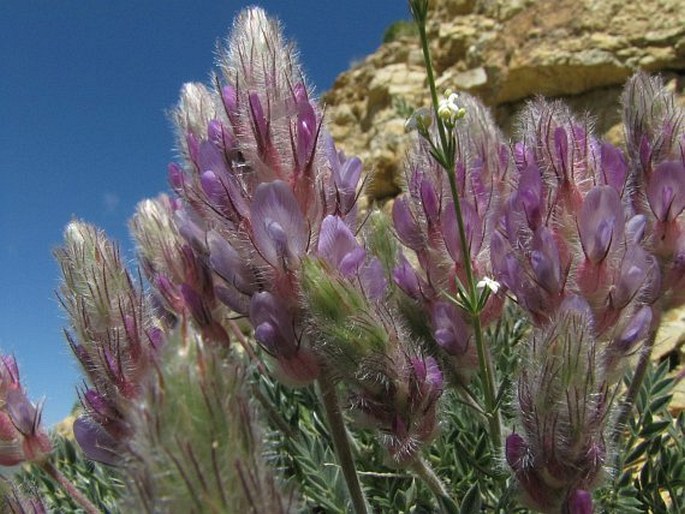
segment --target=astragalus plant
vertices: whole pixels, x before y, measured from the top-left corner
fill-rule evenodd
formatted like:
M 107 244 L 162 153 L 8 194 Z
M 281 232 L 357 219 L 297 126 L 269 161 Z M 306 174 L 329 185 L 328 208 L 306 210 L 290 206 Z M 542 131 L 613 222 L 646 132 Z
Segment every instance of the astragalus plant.
M 413 139 L 405 159 L 406 188 L 387 211 L 359 208 L 365 173 L 360 160 L 338 151 L 326 127 L 326 114 L 303 75 L 293 45 L 285 40 L 278 23 L 257 7 L 238 14 L 209 84 L 186 84 L 172 116 L 177 128 L 178 161 L 169 166 L 170 193 L 140 203 L 130 225 L 138 250 L 138 269 L 126 269 L 116 247 L 100 230 L 78 220 L 70 223 L 56 255 L 64 275 L 58 296 L 69 318 L 68 341 L 85 374 L 73 433 L 82 453 L 49 438 L 40 425 L 40 410 L 25 398 L 14 358 L 3 356 L 0 376 L 0 465 L 30 464 L 7 488 L 5 506 L 14 513 L 66 508 L 126 512 L 505 512 L 582 513 L 677 509 L 683 506 L 684 452 L 676 438 L 685 421 L 672 419 L 666 409 L 674 380 L 650 368 L 649 357 L 664 310 L 682 304 L 685 269 L 685 114 L 659 79 L 638 73 L 627 83 L 623 97 L 626 152 L 598 138 L 589 115 L 576 115 L 561 102 L 535 99 L 522 111 L 514 140 L 505 138 L 485 106 L 472 95 L 437 91 L 426 32 L 427 0 L 409 1 L 424 53 L 430 102 L 406 120 Z M 655 461 L 672 475 L 660 476 Z

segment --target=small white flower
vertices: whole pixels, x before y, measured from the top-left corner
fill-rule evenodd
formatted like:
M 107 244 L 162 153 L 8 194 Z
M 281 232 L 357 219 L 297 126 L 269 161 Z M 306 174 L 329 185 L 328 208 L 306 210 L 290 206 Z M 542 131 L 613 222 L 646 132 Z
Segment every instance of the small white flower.
M 482 289 L 486 288 L 490 290 L 493 294 L 497 294 L 501 286 L 500 283 L 488 277 L 485 277 L 476 284 L 478 289 Z
M 439 101 L 438 108 L 438 116 L 447 123 L 454 125 L 457 120 L 465 116 L 466 112 L 464 108 L 459 106 L 458 102 L 459 98 L 458 94 L 447 90 L 444 97 Z

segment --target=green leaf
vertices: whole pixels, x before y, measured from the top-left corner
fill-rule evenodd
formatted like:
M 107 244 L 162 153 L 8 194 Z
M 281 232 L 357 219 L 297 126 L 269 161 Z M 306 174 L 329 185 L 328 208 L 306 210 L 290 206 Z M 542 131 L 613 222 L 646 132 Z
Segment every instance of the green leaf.
M 673 395 L 669 394 L 669 395 L 658 397 L 654 399 L 650 402 L 649 409 L 652 412 L 659 412 L 663 408 L 669 404 L 671 400 Z
M 635 462 L 643 456 L 646 452 L 647 448 L 652 441 L 646 440 L 639 443 L 636 447 L 632 449 L 625 461 L 625 465 L 629 465 Z
M 442 513 L 447 514 L 460 514 L 459 508 L 455 501 L 447 496 L 438 496 L 437 499 Z
M 640 432 L 640 436 L 646 438 L 652 438 L 656 435 L 662 432 L 671 424 L 670 420 L 664 420 L 662 421 L 655 421 L 643 427 Z
M 462 501 L 461 509 L 459 510 L 460 514 L 478 514 L 481 510 L 482 501 L 481 499 L 481 495 L 478 483 L 476 482 L 467 492 L 465 496 Z

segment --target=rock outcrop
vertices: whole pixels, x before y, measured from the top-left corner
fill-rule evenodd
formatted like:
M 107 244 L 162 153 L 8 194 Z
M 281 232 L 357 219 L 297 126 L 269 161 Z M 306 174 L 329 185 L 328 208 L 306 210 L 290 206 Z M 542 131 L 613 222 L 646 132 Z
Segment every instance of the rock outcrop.
M 681 95 L 685 84 L 685 12 L 681 0 L 643 0 L 637 3 L 617 0 L 434 0 L 429 29 L 439 88 L 467 91 L 480 97 L 490 106 L 504 130 L 511 130 L 513 116 L 527 99 L 539 94 L 552 97 L 566 97 L 577 112 L 588 111 L 595 115 L 598 130 L 616 140 L 621 132 L 615 127 L 619 120 L 617 100 L 623 83 L 637 68 L 662 73 Z M 340 75 L 331 90 L 324 95 L 329 124 L 334 137 L 344 150 L 362 157 L 372 176 L 367 194 L 376 199 L 392 196 L 399 191 L 398 177 L 402 174 L 401 163 L 407 139 L 397 105 L 420 106 L 428 103 L 421 50 L 417 38 L 405 37 L 384 45 L 352 69 Z

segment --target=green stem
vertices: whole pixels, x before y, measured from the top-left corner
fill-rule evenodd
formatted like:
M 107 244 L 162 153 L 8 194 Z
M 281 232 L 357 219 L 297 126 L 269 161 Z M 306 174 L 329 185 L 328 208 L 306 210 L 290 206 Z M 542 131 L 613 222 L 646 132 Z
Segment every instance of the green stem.
M 456 509 L 456 505 L 450 496 L 444 484 L 440 479 L 432 468 L 423 457 L 419 456 L 412 462 L 411 467 L 416 474 L 432 492 L 441 506 L 444 506 L 446 503 Z
M 423 457 L 419 456 L 412 464 L 412 469 L 427 486 L 436 496 L 449 496 L 446 488 L 443 483 L 429 464 L 425 460 Z
M 368 514 L 367 503 L 357 474 L 349 440 L 342 413 L 338 400 L 334 384 L 329 374 L 324 370 L 318 380 L 323 404 L 325 409 L 333 445 L 346 481 L 354 509 L 357 514 Z
M 416 19 L 421 41 L 428 82 L 444 160 L 441 164 L 447 173 L 457 222 L 463 263 L 466 276 L 466 285 L 471 305 L 476 305 L 478 297 L 477 285 L 474 276 L 471 261 L 470 246 L 466 236 L 465 225 L 462 214 L 461 204 L 456 182 L 454 144 L 448 140 L 447 134 L 443 121 L 438 114 L 438 99 L 425 24 L 425 20 Z M 496 392 L 495 375 L 490 353 L 484 342 L 480 317 L 480 312 L 472 311 L 471 313 L 478 356 L 480 374 L 482 378 L 491 439 L 496 453 L 502 448 L 501 423 L 499 410 L 496 406 Z
M 57 467 L 49 461 L 47 460 L 40 464 L 41 468 L 61 487 L 66 491 L 69 496 L 89 514 L 101 514 L 101 510 L 96 507 L 85 495 L 78 490 L 70 480 L 59 471 Z
M 483 340 L 480 316 L 477 314 L 473 316 L 476 346 L 478 353 L 479 365 L 484 384 L 485 399 L 488 412 L 488 420 L 491 438 L 494 448 L 495 456 L 497 457 L 502 447 L 502 440 L 501 417 L 499 409 L 496 405 L 496 388 L 491 355 Z

